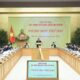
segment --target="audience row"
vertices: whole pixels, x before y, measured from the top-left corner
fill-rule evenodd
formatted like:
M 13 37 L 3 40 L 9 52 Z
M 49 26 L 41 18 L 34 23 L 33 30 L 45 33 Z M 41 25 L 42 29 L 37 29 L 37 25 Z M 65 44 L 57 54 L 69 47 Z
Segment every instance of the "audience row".
M 18 49 L 19 51 L 19 48 L 16 48 L 12 49 L 5 51 L 1 54 L 0 55 L 0 63 L 2 63 L 7 59 L 13 55 L 14 55 L 14 54 Z

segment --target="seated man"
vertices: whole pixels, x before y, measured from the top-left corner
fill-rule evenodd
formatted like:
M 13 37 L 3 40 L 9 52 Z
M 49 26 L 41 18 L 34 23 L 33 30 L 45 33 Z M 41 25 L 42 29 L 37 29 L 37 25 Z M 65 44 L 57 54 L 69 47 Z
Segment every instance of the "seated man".
M 26 41 L 26 45 L 25 43 L 24 48 L 29 48 L 29 45 Z
M 39 48 L 41 46 L 42 42 L 39 38 L 38 38 L 36 42 L 36 47 Z
M 56 48 L 56 44 L 54 42 L 51 44 L 51 48 Z
M 5 51 L 9 50 L 9 46 L 7 45 L 5 45 L 3 49 L 3 51 Z

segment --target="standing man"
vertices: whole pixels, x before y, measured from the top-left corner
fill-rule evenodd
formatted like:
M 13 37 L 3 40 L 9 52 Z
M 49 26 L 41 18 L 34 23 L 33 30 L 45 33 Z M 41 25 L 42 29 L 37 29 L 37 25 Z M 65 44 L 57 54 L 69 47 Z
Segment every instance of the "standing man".
M 39 37 L 36 42 L 36 47 L 39 48 L 41 46 L 42 42 Z

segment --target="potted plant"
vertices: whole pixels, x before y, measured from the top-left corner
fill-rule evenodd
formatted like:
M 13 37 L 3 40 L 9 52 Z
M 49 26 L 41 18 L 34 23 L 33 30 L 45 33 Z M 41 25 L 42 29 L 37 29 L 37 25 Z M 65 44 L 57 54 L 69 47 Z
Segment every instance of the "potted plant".
M 8 36 L 7 32 L 2 29 L 0 29 L 0 48 L 6 45 L 7 43 L 8 45 Z
M 77 29 L 73 34 L 71 41 L 71 43 L 78 45 L 80 45 L 80 28 L 77 28 Z

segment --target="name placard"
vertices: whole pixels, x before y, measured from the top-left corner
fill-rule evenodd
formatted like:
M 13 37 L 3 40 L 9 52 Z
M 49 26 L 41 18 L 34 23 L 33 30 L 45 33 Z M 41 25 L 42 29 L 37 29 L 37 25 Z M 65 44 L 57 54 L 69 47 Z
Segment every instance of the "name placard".
M 30 60 L 32 61 L 28 61 L 27 68 L 27 80 L 58 80 L 58 61 L 42 61 L 44 60 L 40 61 L 36 61 Z

